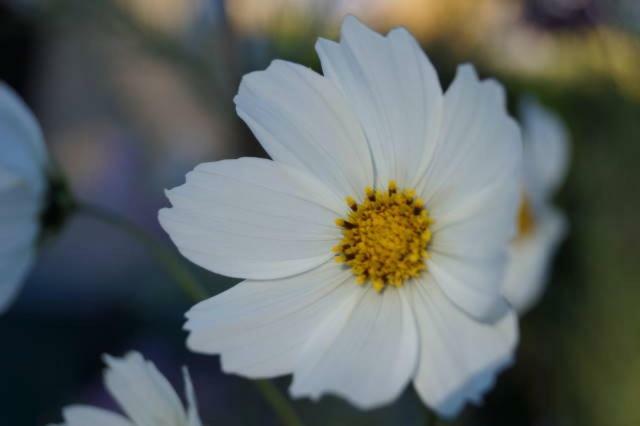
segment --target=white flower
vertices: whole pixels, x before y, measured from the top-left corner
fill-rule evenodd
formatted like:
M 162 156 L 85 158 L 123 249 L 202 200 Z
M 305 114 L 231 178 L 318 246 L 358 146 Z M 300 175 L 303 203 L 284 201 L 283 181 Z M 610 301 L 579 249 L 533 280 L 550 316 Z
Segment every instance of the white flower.
M 95 407 L 89 406 L 75 405 L 67 407 L 63 410 L 64 423 L 58 426 L 198 426 L 202 425 L 198 412 L 194 391 L 187 369 L 183 369 L 187 407 L 185 407 L 168 381 L 157 369 L 153 363 L 146 360 L 137 352 L 131 352 L 122 358 L 116 358 L 105 355 L 104 360 L 108 367 L 104 375 L 104 381 L 109 392 L 129 418 L 118 414 Z
M 273 160 L 246 158 L 203 164 L 187 175 L 187 183 L 167 192 L 173 208 L 160 210 L 160 221 L 183 255 L 210 271 L 246 279 L 232 289 L 199 304 L 188 312 L 189 347 L 197 352 L 221 355 L 223 370 L 256 379 L 293 373 L 291 395 L 316 399 L 327 393 L 340 395 L 362 409 L 376 407 L 393 401 L 411 380 L 424 402 L 445 416 L 456 414 L 466 401 L 478 402 L 493 382 L 496 373 L 510 363 L 517 340 L 517 320 L 500 294 L 507 247 L 515 231 L 515 216 L 519 198 L 521 144 L 518 127 L 505 111 L 503 88 L 493 80 L 479 81 L 472 66 L 461 66 L 453 83 L 443 95 L 435 70 L 408 31 L 397 28 L 384 37 L 366 28 L 354 17 L 344 19 L 341 43 L 320 39 L 316 46 L 325 76 L 295 64 L 275 60 L 267 70 L 245 75 L 235 100 L 238 112 Z
M 561 120 L 532 100 L 522 102 L 521 111 L 524 145 L 524 156 L 523 196 L 518 216 L 519 228 L 518 235 L 511 244 L 510 259 L 504 285 L 504 295 L 519 313 L 524 313 L 538 301 L 544 289 L 552 257 L 560 242 L 565 238 L 568 226 L 564 214 L 550 204 L 552 197 L 565 179 L 568 168 L 569 158 L 568 133 Z
M 16 296 L 20 287 L 34 260 L 36 254 L 38 237 L 40 233 L 40 219 L 47 190 L 47 178 L 48 158 L 41 130 L 36 120 L 26 106 L 7 85 L 0 83 L 0 176 L 0 313 L 6 311 Z

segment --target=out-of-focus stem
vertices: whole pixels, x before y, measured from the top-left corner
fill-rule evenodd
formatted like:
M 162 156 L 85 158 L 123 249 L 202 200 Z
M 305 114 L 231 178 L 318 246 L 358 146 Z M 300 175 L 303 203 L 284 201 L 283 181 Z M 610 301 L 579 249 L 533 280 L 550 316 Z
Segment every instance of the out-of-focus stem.
M 303 426 L 302 422 L 293 408 L 289 400 L 285 397 L 282 394 L 272 382 L 267 380 L 258 380 L 254 382 L 263 397 L 272 407 L 278 416 L 282 424 L 286 426 Z
M 198 302 L 209 297 L 208 293 L 191 272 L 175 254 L 164 243 L 160 241 L 154 236 L 140 227 L 119 215 L 115 214 L 100 207 L 88 204 L 80 203 L 77 207 L 76 211 L 84 214 L 119 229 L 125 233 L 133 237 L 145 246 L 156 260 L 163 265 L 167 272 L 179 285 L 185 293 L 193 302 Z
M 424 406 L 425 420 L 424 426 L 444 426 L 444 423 L 440 421 L 439 417 L 437 416 L 435 412 Z
M 167 271 L 192 301 L 196 303 L 210 297 L 208 293 L 176 254 L 154 236 L 125 218 L 100 207 L 84 203 L 78 203 L 75 207 L 75 211 L 86 215 L 116 228 L 133 237 L 143 244 L 156 259 L 164 266 Z M 265 400 L 272 408 L 284 426 L 302 426 L 303 424 L 290 402 L 277 388 L 274 384 L 267 380 L 259 380 L 255 382 L 257 388 Z

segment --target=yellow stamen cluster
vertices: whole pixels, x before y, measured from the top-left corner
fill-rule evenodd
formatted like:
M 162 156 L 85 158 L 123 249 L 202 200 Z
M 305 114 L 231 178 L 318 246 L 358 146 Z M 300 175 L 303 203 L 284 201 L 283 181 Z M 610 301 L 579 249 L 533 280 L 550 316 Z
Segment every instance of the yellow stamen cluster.
M 518 237 L 522 237 L 526 236 L 530 234 L 534 231 L 536 224 L 533 208 L 528 196 L 525 194 L 523 194 L 518 214 Z
M 346 218 L 336 220 L 336 224 L 341 228 L 343 237 L 340 243 L 333 248 L 338 262 L 348 265 L 352 270 L 359 284 L 371 282 L 376 291 L 381 292 L 387 286 L 401 287 L 406 280 L 417 276 L 426 268 L 425 261 L 428 257 L 427 248 L 432 236 L 430 226 L 433 222 L 426 209 L 424 201 L 416 197 L 415 191 L 411 189 L 399 191 L 395 182 L 390 180 L 387 190 L 365 189 L 365 200 L 359 204 L 350 196 L 346 200 L 351 210 Z

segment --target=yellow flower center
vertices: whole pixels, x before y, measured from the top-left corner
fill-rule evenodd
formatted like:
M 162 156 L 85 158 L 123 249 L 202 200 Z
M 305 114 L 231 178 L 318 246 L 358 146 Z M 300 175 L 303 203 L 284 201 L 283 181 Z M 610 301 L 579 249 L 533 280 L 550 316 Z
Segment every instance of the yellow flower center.
M 345 264 L 351 268 L 360 285 L 370 281 L 376 291 L 381 292 L 387 286 L 401 287 L 406 280 L 417 276 L 426 268 L 425 261 L 429 256 L 427 249 L 432 237 L 430 226 L 433 221 L 425 207 L 424 201 L 416 197 L 415 191 L 411 189 L 399 191 L 394 181 L 390 181 L 387 190 L 365 189 L 365 200 L 359 204 L 351 197 L 347 197 L 346 201 L 351 210 L 345 218 L 337 219 L 336 224 L 341 228 L 343 239 L 332 249 L 336 254 L 335 261 Z
M 535 216 L 533 210 L 531 202 L 529 198 L 526 194 L 523 194 L 518 214 L 518 233 L 517 238 L 525 237 L 531 234 L 534 230 L 536 226 Z

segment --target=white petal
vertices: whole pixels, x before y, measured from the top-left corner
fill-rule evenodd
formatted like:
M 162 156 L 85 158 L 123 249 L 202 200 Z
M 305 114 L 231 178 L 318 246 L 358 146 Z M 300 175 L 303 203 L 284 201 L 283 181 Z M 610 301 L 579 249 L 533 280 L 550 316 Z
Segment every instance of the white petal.
M 343 22 L 341 43 L 320 39 L 315 47 L 320 57 L 324 74 L 340 88 L 361 122 L 373 155 L 378 185 L 386 185 L 389 179 L 396 179 L 401 186 L 415 183 L 416 174 L 425 161 L 429 159 L 437 126 L 442 98 L 442 92 L 435 70 L 413 37 L 404 29 L 395 29 L 384 37 L 372 31 L 352 16 L 347 16 Z
M 494 259 L 485 258 L 481 259 L 462 258 L 434 253 L 428 263 L 428 273 L 433 276 L 440 288 L 454 304 L 478 321 L 491 322 L 500 317 L 508 310 L 508 305 L 501 292 L 501 284 L 503 279 L 506 262 L 506 257 L 498 257 Z
M 536 200 L 546 201 L 559 187 L 564 180 L 568 171 L 569 159 L 569 137 L 567 129 L 559 118 L 531 98 L 522 102 L 520 109 L 522 120 L 524 144 L 525 176 L 525 184 Z
M 422 279 L 408 284 L 407 288 L 411 291 L 413 306 L 420 337 L 420 355 L 418 368 L 413 384 L 424 402 L 441 416 L 451 417 L 458 413 L 467 401 L 480 403 L 483 395 L 493 384 L 497 374 L 511 363 L 518 338 L 517 322 L 514 313 L 510 312 L 502 319 L 494 324 L 486 324 L 475 321 L 453 305 L 435 283 L 428 279 Z
M 64 423 L 58 426 L 134 426 L 133 424 L 123 417 L 115 413 L 94 407 L 86 406 L 77 405 L 66 407 L 63 412 Z
M 17 184 L 0 190 L 0 314 L 4 313 L 15 299 L 21 286 L 33 263 L 36 252 L 36 244 L 39 230 L 40 199 L 33 192 L 20 187 L 21 179 Z
M 521 196 L 518 186 L 510 182 L 501 181 L 493 185 L 489 185 L 471 194 L 457 204 L 455 209 L 448 211 L 439 217 L 431 227 L 433 233 L 432 248 L 439 252 L 464 257 L 469 256 L 475 258 L 486 256 L 490 257 L 503 252 L 505 247 L 505 241 L 510 241 L 515 233 L 515 208 Z
M 24 178 L 32 189 L 39 193 L 44 189 L 44 169 L 48 160 L 41 130 L 34 116 L 9 86 L 0 82 L 0 153 L 0 167 Z
M 524 313 L 528 310 L 539 300 L 548 279 L 548 274 L 552 258 L 560 242 L 565 238 L 568 226 L 567 221 L 563 214 L 553 208 L 549 208 L 539 215 L 537 223 L 532 235 L 528 235 L 517 239 L 511 244 L 509 262 L 505 279 L 503 291 L 504 295 L 519 313 Z
M 197 401 L 188 369 L 185 366 L 183 369 L 183 377 L 185 385 L 185 391 L 187 403 L 188 426 L 202 426 L 202 422 L 199 416 L 198 407 Z
M 0 223 L 0 257 L 17 251 L 35 248 L 35 241 L 38 235 L 39 229 L 39 224 L 33 219 L 27 217 L 23 219 L 10 219 Z
M 104 359 L 109 368 L 105 371 L 105 384 L 113 397 L 137 426 L 174 426 L 187 424 L 187 416 L 180 400 L 167 380 L 156 368 L 151 362 L 144 360 L 138 352 L 131 352 L 123 358 L 114 358 L 106 355 Z
M 442 121 L 433 158 L 419 185 L 419 191 L 425 199 L 427 206 L 437 219 L 441 218 L 445 220 L 447 214 L 456 211 L 459 205 L 467 203 L 470 196 L 490 185 L 496 189 L 499 185 L 511 182 L 511 186 L 518 188 L 522 156 L 522 146 L 520 132 L 517 124 L 507 113 L 505 106 L 504 91 L 501 85 L 493 80 L 480 81 L 471 65 L 459 66 L 455 79 L 445 94 Z M 509 199 L 511 195 L 508 190 L 505 199 Z
M 373 183 L 373 169 L 367 145 L 357 119 L 348 107 L 343 95 L 329 80 L 305 67 L 282 61 L 275 61 L 264 71 L 250 73 L 243 77 L 235 102 L 239 116 L 247 123 L 264 148 L 275 161 L 281 162 L 311 173 L 324 182 L 339 196 L 360 196 L 365 186 Z
M 0 167 L 0 192 L 22 186 L 27 188 L 27 181 L 16 173 L 5 168 Z
M 190 332 L 187 345 L 193 351 L 210 354 L 221 354 L 223 371 L 252 378 L 271 377 L 292 373 L 299 358 L 301 349 L 318 326 L 329 319 L 338 317 L 343 305 L 353 299 L 352 294 L 359 289 L 353 281 L 352 274 L 332 260 L 311 271 L 285 279 L 269 281 L 245 281 L 222 293 L 196 305 L 187 313 L 188 321 L 184 327 Z
M 346 204 L 330 192 L 316 179 L 291 167 L 268 160 L 253 158 L 242 158 L 200 165 L 188 175 L 186 184 L 167 192 L 174 208 L 161 210 L 159 216 L 160 222 L 184 256 L 199 265 L 214 272 L 235 277 L 254 279 L 269 279 L 285 277 L 312 269 L 332 257 L 331 248 L 342 237 L 334 221 L 345 212 Z
M 501 286 L 507 261 L 506 242 L 511 236 L 512 232 L 505 224 L 514 222 L 514 213 L 512 205 L 503 201 L 505 192 L 511 191 L 514 201 L 517 196 L 516 187 L 509 182 L 496 188 L 489 186 L 468 197 L 465 204 L 460 203 L 457 210 L 448 214 L 444 220 L 438 221 L 432 226 L 433 238 L 430 247 L 431 258 L 428 262 L 428 269 L 436 278 L 442 289 L 452 301 L 468 313 L 480 320 L 491 321 L 503 314 L 506 304 L 501 292 Z
M 415 321 L 410 307 L 401 290 L 389 289 L 378 295 L 370 286 L 358 287 L 359 294 L 356 303 L 344 317 L 328 322 L 313 334 L 304 349 L 290 389 L 291 394 L 296 397 L 306 396 L 315 399 L 330 393 L 343 397 L 361 409 L 369 409 L 389 403 L 399 396 L 415 371 L 418 351 Z
M 444 291 L 451 300 L 470 314 L 482 320 L 491 320 L 505 308 L 500 292 L 507 247 L 515 232 L 515 219 L 520 196 L 521 144 L 519 129 L 506 112 L 503 89 L 494 81 L 479 81 L 472 66 L 461 66 L 445 96 L 442 126 L 439 132 L 434 155 L 419 185 L 419 189 L 435 222 L 432 229 L 434 234 L 431 250 L 435 253 L 430 263 L 430 268 Z
M 38 222 L 43 202 L 42 196 L 29 187 L 26 180 L 18 177 L 14 173 L 9 174 L 0 168 L 0 221 L 7 221 L 17 219 L 31 219 Z
M 24 279 L 32 265 L 35 253 L 35 245 L 39 230 L 39 218 L 42 202 L 42 196 L 45 186 L 45 172 L 46 154 L 40 129 L 34 117 L 24 104 L 6 84 L 0 83 L 0 224 L 0 298 L 0 314 L 6 311 L 15 298 Z

